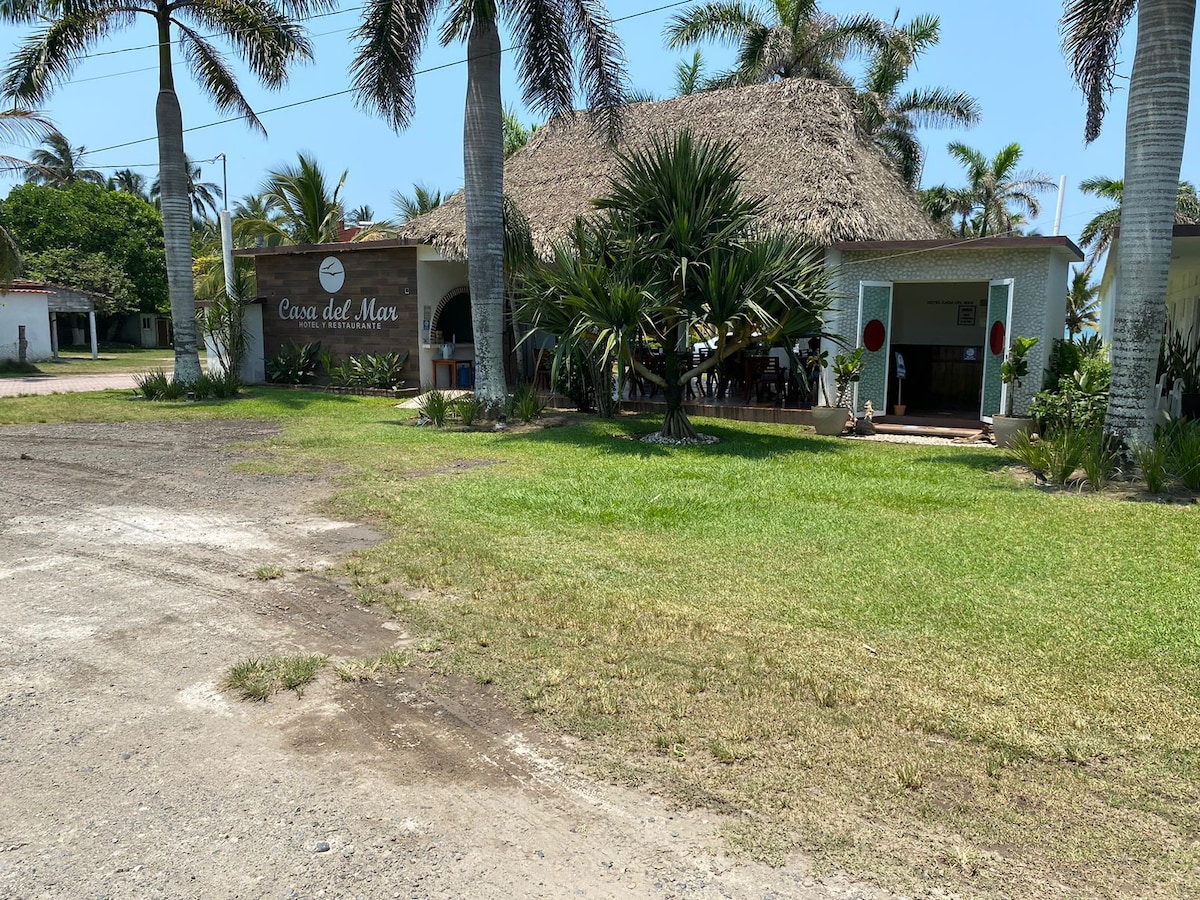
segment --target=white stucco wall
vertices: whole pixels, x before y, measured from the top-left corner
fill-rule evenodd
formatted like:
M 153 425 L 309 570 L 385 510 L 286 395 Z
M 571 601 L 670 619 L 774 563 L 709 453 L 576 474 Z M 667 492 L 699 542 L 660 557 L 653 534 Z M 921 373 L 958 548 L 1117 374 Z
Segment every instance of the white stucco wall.
M 417 267 L 418 302 L 419 306 L 418 329 L 423 332 L 427 308 L 430 316 L 435 315 L 440 301 L 449 291 L 468 285 L 467 263 L 445 260 L 435 249 L 427 245 L 418 246 Z M 420 333 L 417 338 L 420 348 L 419 370 L 421 387 L 433 381 L 433 360 L 440 357 L 440 346 L 426 346 L 425 333 Z M 454 355 L 456 359 L 474 360 L 473 342 L 458 337 Z
M 1016 336 L 1035 336 L 1041 339 L 1029 354 L 1030 375 L 1021 386 L 1014 406 L 1018 415 L 1026 411 L 1033 396 L 1042 386 L 1044 371 L 1052 339 L 1062 335 L 1068 263 L 1062 248 L 1040 247 L 1025 249 L 972 249 L 966 248 L 911 251 L 831 251 L 828 258 L 833 265 L 839 296 L 838 310 L 831 318 L 831 328 L 843 336 L 852 347 L 857 344 L 857 301 L 860 282 L 957 282 L 1013 279 L 1012 329 L 1007 336 L 1008 344 Z
M 26 293 L 19 290 L 0 295 L 0 359 L 19 359 L 19 326 L 26 325 L 27 359 L 33 361 L 49 359 L 52 355 L 47 294 L 41 293 Z

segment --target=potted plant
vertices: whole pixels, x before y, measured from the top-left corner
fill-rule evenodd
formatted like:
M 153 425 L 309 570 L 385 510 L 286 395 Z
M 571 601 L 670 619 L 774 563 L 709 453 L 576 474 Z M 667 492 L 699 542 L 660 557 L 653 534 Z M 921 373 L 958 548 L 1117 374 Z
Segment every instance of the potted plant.
M 1035 421 L 1028 417 L 1017 417 L 1013 415 L 1016 391 L 1029 373 L 1028 353 L 1040 340 L 1036 337 L 1029 338 L 1015 337 L 1001 366 L 1001 382 L 1009 386 L 1004 414 L 994 416 L 992 430 L 997 446 L 1006 449 L 1011 448 L 1017 435 L 1022 432 L 1029 433 Z
M 853 385 L 861 379 L 863 348 L 859 348 L 850 354 L 839 354 L 835 356 L 832 368 L 834 374 L 837 393 L 837 403 L 830 407 L 823 377 L 821 384 L 826 406 L 813 408 L 813 422 L 818 434 L 829 435 L 841 434 L 853 420 L 852 404 L 853 400 Z

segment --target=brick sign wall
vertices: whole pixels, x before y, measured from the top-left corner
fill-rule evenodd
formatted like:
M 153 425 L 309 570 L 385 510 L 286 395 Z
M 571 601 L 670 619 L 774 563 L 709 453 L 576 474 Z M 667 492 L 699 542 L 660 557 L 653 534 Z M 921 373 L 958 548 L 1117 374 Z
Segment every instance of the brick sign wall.
M 259 297 L 263 298 L 263 330 L 265 355 L 274 356 L 284 344 L 320 342 L 321 350 L 331 352 L 339 363 L 351 355 L 381 352 L 409 352 L 404 374 L 414 379 L 417 370 L 419 329 L 415 246 L 370 248 L 362 243 L 344 251 L 327 247 L 299 253 L 269 253 L 255 257 Z

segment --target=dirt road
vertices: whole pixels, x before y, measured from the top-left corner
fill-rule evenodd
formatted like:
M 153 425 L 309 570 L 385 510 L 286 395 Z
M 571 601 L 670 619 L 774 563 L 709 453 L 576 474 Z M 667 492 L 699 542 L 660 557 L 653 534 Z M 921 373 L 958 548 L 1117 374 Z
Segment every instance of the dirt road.
M 236 700 L 217 686 L 230 665 L 248 655 L 301 651 L 363 657 L 410 639 L 376 613 L 358 608 L 344 589 L 321 573 L 343 554 L 376 538 L 368 529 L 315 516 L 312 505 L 329 489 L 315 477 L 235 475 L 232 442 L 268 436 L 269 428 L 245 423 L 175 423 L 156 425 L 10 427 L 0 431 L 0 896 L 8 898 L 781 897 L 880 896 L 836 878 L 815 884 L 800 861 L 776 870 L 723 857 L 717 816 L 705 811 L 672 811 L 652 796 L 589 781 L 573 764 L 571 745 L 540 735 L 530 720 L 510 714 L 485 688 L 460 684 L 432 694 L 419 677 L 364 686 L 342 685 L 327 673 L 299 699 L 288 693 L 259 704 Z M 250 575 L 265 564 L 287 570 L 280 581 L 258 581 Z

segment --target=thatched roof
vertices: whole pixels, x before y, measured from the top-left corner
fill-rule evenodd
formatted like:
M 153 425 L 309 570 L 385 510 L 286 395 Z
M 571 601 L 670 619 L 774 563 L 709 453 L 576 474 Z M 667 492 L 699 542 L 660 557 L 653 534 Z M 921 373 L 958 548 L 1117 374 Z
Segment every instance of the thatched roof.
M 823 247 L 847 240 L 932 239 L 941 236 L 879 149 L 861 133 L 848 91 L 823 82 L 789 79 L 762 85 L 702 93 L 628 107 L 619 151 L 646 147 L 652 136 L 666 137 L 687 126 L 698 136 L 737 142 L 748 195 L 766 196 L 765 225 L 792 229 Z M 586 115 L 554 121 L 537 131 L 524 149 L 505 162 L 505 192 L 530 219 L 537 249 L 544 254 L 551 240 L 561 237 L 578 216 L 592 213 L 590 199 L 608 193 L 617 164 L 613 149 L 593 134 Z M 433 245 L 446 257 L 465 259 L 464 196 L 461 190 L 432 212 L 411 221 L 401 229 L 401 236 Z

